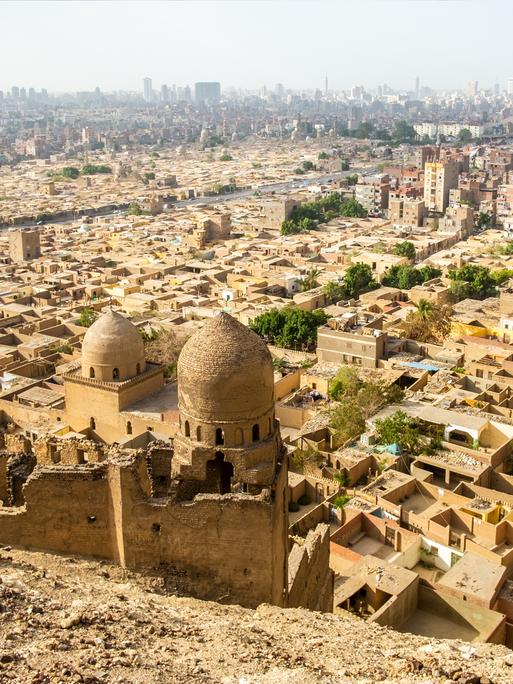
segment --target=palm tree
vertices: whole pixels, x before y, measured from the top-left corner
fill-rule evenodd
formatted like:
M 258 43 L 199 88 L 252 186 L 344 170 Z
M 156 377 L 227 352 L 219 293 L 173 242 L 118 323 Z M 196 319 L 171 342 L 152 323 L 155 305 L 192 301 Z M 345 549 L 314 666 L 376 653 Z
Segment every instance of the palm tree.
M 434 307 L 433 303 L 428 300 L 424 299 L 420 299 L 416 305 L 417 311 L 417 316 L 423 321 L 428 320 L 432 315 L 434 311 Z
M 317 278 L 320 274 L 320 270 L 312 266 L 306 274 L 302 281 L 302 285 L 301 286 L 303 291 L 305 291 L 318 287 L 319 285 Z

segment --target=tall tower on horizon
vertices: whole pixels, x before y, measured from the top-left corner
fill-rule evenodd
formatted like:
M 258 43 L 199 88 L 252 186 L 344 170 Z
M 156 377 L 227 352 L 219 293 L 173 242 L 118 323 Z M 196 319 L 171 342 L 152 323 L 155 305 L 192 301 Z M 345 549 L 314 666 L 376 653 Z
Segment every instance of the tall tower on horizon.
M 420 79 L 418 75 L 415 80 L 415 93 L 417 100 L 420 94 Z
M 143 79 L 143 97 L 145 102 L 152 102 L 153 98 L 152 79 L 148 77 L 147 77 Z
M 326 74 L 325 79 L 325 95 L 329 94 L 328 93 L 328 77 Z

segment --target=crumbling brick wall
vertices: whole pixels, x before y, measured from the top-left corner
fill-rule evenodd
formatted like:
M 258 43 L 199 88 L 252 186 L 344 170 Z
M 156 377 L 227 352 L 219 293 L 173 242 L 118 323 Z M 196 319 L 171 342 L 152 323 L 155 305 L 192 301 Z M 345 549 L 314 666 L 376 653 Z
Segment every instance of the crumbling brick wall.
M 295 543 L 289 555 L 288 580 L 289 597 L 288 602 L 288 607 L 305 607 L 310 609 L 331 612 L 333 608 L 333 573 L 329 566 L 330 541 L 328 524 L 320 524 L 314 529 L 309 531 L 307 537 L 299 543 Z

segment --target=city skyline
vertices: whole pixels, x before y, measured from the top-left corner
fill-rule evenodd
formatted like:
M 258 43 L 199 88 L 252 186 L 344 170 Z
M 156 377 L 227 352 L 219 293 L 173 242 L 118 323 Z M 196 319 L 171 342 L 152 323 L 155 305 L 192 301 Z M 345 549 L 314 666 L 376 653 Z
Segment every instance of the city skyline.
M 415 79 L 437 90 L 465 90 L 469 80 L 478 80 L 480 87 L 491 88 L 497 82 L 503 90 L 513 75 L 508 53 L 508 29 L 513 19 L 513 6 L 504 0 L 488 2 L 484 16 L 474 10 L 481 4 L 472 0 L 441 2 L 430 0 L 358 3 L 306 2 L 293 5 L 289 2 L 148 2 L 143 4 L 126 2 L 49 2 L 1 3 L 0 19 L 5 26 L 24 25 L 23 39 L 16 30 L 6 33 L 0 46 L 0 58 L 8 67 L 0 78 L 0 89 L 8 91 L 13 85 L 47 89 L 53 93 L 89 90 L 140 92 L 143 77 L 151 77 L 155 88 L 165 84 L 193 85 L 196 81 L 220 81 L 224 89 L 237 88 L 252 90 L 280 83 L 293 90 L 323 89 L 328 74 L 330 90 L 340 91 L 359 83 L 370 89 L 386 81 L 394 90 L 414 90 Z M 458 50 L 440 48 L 453 41 Z M 40 25 L 45 24 L 45 40 L 41 41 Z M 77 41 L 76 29 L 79 25 L 82 40 Z

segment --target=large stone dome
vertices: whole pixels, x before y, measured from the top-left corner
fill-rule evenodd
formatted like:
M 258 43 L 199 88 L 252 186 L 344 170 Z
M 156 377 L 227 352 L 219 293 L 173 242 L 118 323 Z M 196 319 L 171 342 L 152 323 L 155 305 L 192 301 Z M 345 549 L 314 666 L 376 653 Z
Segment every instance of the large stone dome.
M 267 347 L 260 337 L 226 313 L 222 313 L 211 320 L 188 340 L 184 346 L 178 360 L 178 384 L 179 410 L 189 416 L 205 422 L 227 422 L 256 419 L 273 409 L 274 401 L 274 377 L 271 356 Z
M 95 321 L 85 334 L 82 345 L 82 376 L 105 381 L 120 381 L 128 379 L 137 375 L 143 371 L 145 367 L 144 344 L 141 336 L 136 327 L 121 314 L 110 309 Z

